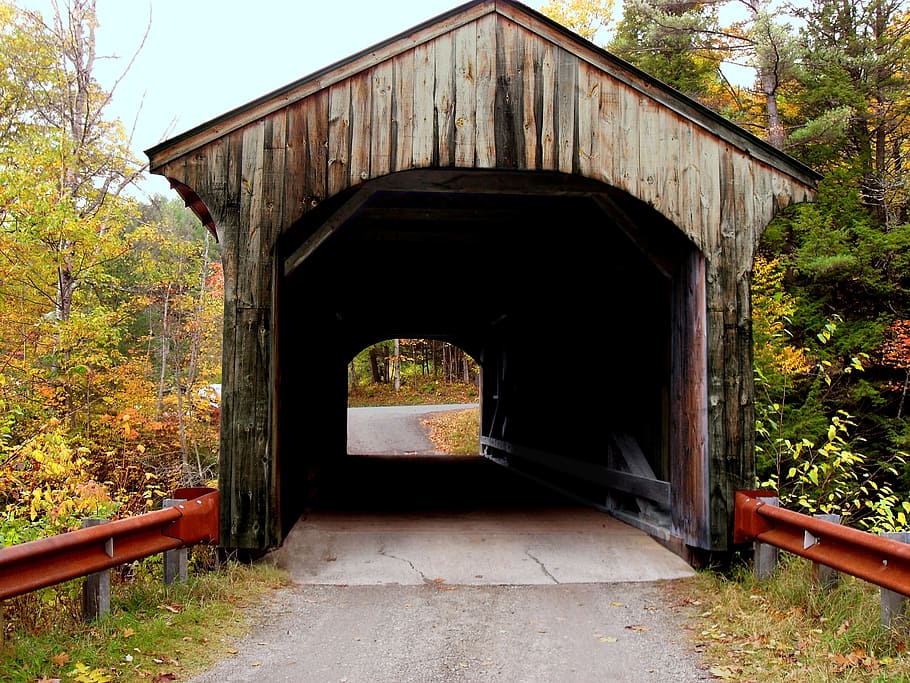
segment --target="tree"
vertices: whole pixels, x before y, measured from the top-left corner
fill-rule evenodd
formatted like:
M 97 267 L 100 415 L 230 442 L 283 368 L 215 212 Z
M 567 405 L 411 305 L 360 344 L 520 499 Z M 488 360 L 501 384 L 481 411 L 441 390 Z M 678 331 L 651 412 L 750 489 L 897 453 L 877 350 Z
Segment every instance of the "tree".
M 807 147 L 798 151 L 806 160 L 823 170 L 847 170 L 856 177 L 863 200 L 877 221 L 887 228 L 906 221 L 908 209 L 907 182 L 903 161 L 908 148 L 908 116 L 910 109 L 910 14 L 903 0 L 866 0 L 852 1 L 815 0 L 798 14 L 805 21 L 801 39 L 800 103 L 807 125 L 796 139 Z
M 594 40 L 599 31 L 609 28 L 613 20 L 614 0 L 550 0 L 541 7 L 541 12 L 552 19 L 569 28 L 588 40 Z
M 7 22 L 0 33 L 0 54 L 9 55 L 31 44 L 33 56 L 12 59 L 6 68 L 24 70 L 26 94 L 13 89 L 3 108 L 0 172 L 0 217 L 6 236 L 4 298 L 19 300 L 22 323 L 28 327 L 32 361 L 39 361 L 49 385 L 62 399 L 59 408 L 75 427 L 80 409 L 87 423 L 93 378 L 115 363 L 119 349 L 122 316 L 119 307 L 122 300 L 111 265 L 124 255 L 123 231 L 136 206 L 121 194 L 127 185 L 141 173 L 142 166 L 132 158 L 122 124 L 104 119 L 104 110 L 111 98 L 92 78 L 96 59 L 94 29 L 96 21 L 94 0 L 73 0 L 62 8 L 57 4 L 49 26 L 39 14 L 22 12 L 3 2 L 0 17 Z
M 719 31 L 715 3 L 681 2 L 673 0 L 627 0 L 623 6 L 623 13 L 614 38 L 608 46 L 610 51 L 658 79 L 687 95 L 703 102 L 709 101 L 717 88 L 719 69 L 724 55 L 716 41 Z

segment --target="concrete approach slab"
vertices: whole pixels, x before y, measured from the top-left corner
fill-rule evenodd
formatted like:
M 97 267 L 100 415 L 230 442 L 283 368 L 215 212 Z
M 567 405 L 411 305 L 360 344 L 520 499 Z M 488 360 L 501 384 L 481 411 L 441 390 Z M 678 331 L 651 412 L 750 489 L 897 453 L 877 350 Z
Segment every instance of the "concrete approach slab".
M 471 586 L 643 582 L 685 578 L 695 574 L 691 566 L 645 533 L 595 509 L 585 507 L 561 506 L 557 507 L 478 510 L 456 512 L 418 513 L 321 511 L 301 518 L 274 556 L 275 563 L 289 571 L 295 583 L 317 585 L 415 585 L 426 584 Z

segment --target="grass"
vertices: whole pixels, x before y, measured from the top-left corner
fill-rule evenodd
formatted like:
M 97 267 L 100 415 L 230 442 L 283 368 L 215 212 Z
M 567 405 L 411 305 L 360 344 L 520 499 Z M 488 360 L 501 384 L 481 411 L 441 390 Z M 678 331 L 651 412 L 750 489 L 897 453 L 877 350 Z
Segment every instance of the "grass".
M 361 385 L 349 392 L 348 403 L 349 407 L 357 407 L 403 405 L 434 405 L 464 403 L 475 403 L 479 401 L 479 393 L 475 385 L 458 382 L 448 383 L 425 378 L 418 382 L 404 381 L 397 393 L 392 384 L 369 384 Z
M 910 659 L 905 654 L 909 633 L 906 622 L 896 622 L 886 629 L 881 623 L 879 587 L 843 574 L 836 588 L 825 590 L 818 584 L 811 562 L 782 552 L 779 568 L 772 577 L 764 581 L 757 581 L 744 564 L 724 574 L 704 571 L 698 573 L 696 584 L 701 613 L 693 633 L 694 642 L 703 650 L 715 679 L 759 683 L 797 681 L 805 683 L 910 681 Z
M 111 613 L 86 625 L 56 607 L 57 618 L 46 624 L 29 624 L 15 615 L 31 603 L 55 598 L 66 591 L 41 591 L 8 601 L 4 606 L 9 625 L 0 648 L 0 681 L 12 683 L 46 681 L 89 683 L 184 680 L 230 654 L 230 643 L 246 632 L 250 624 L 248 615 L 259 599 L 272 590 L 287 584 L 287 575 L 267 564 L 246 565 L 230 562 L 215 571 L 207 571 L 191 577 L 188 582 L 165 587 L 159 577 L 146 572 L 128 582 L 113 582 Z

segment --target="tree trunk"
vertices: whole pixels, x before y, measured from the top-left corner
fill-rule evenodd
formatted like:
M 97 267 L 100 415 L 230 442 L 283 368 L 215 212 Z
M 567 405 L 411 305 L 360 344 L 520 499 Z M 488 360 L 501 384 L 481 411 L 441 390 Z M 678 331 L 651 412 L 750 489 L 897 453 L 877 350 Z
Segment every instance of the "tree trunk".
M 394 388 L 396 393 L 400 391 L 400 339 L 396 338 L 394 340 L 393 378 L 394 376 Z
M 163 411 L 163 400 L 165 388 L 166 371 L 170 341 L 169 336 L 169 304 L 170 286 L 165 290 L 161 336 L 160 365 L 156 413 L 156 419 L 160 419 Z

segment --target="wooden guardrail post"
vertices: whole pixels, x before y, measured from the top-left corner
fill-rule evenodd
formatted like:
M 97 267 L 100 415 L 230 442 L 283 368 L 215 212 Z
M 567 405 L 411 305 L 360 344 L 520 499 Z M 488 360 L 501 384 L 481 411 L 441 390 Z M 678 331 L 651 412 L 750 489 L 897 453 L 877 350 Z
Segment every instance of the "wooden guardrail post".
M 110 612 L 110 568 L 87 575 L 83 583 L 82 606 L 82 614 L 83 620 L 88 621 L 104 616 Z M 82 529 L 106 524 L 108 520 L 96 518 L 87 518 L 82 520 Z M 113 557 L 113 539 L 108 539 L 105 544 L 105 551 L 109 557 Z
M 813 566 L 813 573 L 820 587 L 825 590 L 833 589 L 839 583 L 840 573 L 836 570 L 826 565 L 814 561 Z M 837 524 L 841 524 L 841 515 L 837 514 L 820 514 L 813 515 L 814 518 Z M 805 544 L 808 548 L 808 537 Z
M 908 600 L 907 596 L 883 587 L 880 589 L 881 599 L 881 622 L 884 627 L 890 628 L 896 620 L 906 615 Z M 910 533 L 906 532 L 886 532 L 882 536 L 904 543 L 910 543 Z
M 188 555 L 187 548 L 180 548 L 173 550 L 164 551 L 164 581 L 165 585 L 170 585 L 177 581 L 186 582 L 188 577 L 187 561 Z M 167 508 L 185 504 L 188 499 L 176 498 L 168 498 L 163 501 L 163 508 Z
M 776 568 L 778 563 L 779 555 L 779 550 L 776 546 L 758 541 L 753 541 L 753 573 L 756 579 L 763 580 L 769 578 Z M 760 499 L 764 504 L 775 507 L 779 507 L 779 497 L 762 497 Z

